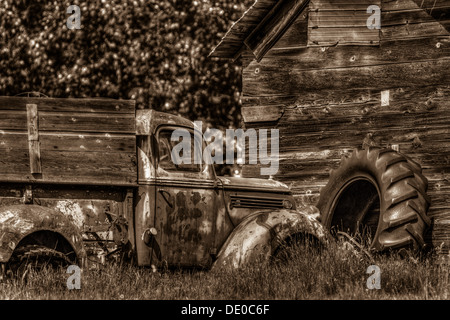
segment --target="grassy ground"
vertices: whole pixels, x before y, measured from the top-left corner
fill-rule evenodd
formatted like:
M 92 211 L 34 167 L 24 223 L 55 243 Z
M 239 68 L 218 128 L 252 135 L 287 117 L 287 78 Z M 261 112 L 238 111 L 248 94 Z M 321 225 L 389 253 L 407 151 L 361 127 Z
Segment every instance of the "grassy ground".
M 396 254 L 376 256 L 372 259 L 353 250 L 345 250 L 342 245 L 333 244 L 328 248 L 319 251 L 300 246 L 291 251 L 288 260 L 281 263 L 259 263 L 239 270 L 214 272 L 192 271 L 177 271 L 155 272 L 147 268 L 139 268 L 128 265 L 111 264 L 82 274 L 80 290 L 68 290 L 66 284 L 69 275 L 62 271 L 45 270 L 38 273 L 30 273 L 26 278 L 6 279 L 0 282 L 0 299 L 182 299 L 290 299 L 449 299 L 450 286 L 448 257 L 432 255 L 425 258 L 401 258 Z M 365 273 L 370 265 L 377 265 L 381 272 L 381 289 L 368 290 L 366 284 L 370 274 Z

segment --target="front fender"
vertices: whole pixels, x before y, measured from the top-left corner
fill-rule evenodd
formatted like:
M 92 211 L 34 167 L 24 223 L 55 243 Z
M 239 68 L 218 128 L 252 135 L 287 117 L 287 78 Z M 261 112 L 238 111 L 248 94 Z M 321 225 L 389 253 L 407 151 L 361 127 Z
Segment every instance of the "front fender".
M 12 205 L 14 206 L 0 207 L 0 262 L 5 263 L 9 260 L 14 250 L 22 239 L 31 234 L 38 231 L 51 231 L 57 233 L 65 238 L 72 247 L 75 253 L 79 262 L 85 261 L 86 254 L 83 246 L 81 234 L 76 226 L 64 215 L 60 212 L 49 208 L 36 205 Z
M 213 269 L 224 268 L 238 268 L 259 258 L 268 259 L 285 239 L 292 235 L 301 233 L 313 236 L 321 243 L 327 243 L 329 239 L 328 233 L 318 221 L 312 216 L 300 211 L 288 210 L 271 211 L 267 210 L 263 210 L 252 214 L 245 218 L 232 232 L 218 254 L 217 259 L 213 265 Z

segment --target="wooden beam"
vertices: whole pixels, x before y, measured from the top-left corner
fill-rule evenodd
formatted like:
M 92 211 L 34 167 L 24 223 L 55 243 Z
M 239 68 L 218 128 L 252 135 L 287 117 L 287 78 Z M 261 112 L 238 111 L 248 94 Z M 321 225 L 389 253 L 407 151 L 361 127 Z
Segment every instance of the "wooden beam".
M 243 117 L 245 123 L 266 122 L 273 122 L 279 120 L 283 114 L 284 110 L 284 106 L 256 106 L 252 107 L 244 107 L 240 110 Z
M 444 58 L 410 62 L 391 63 L 357 67 L 303 70 L 301 64 L 292 65 L 288 68 L 283 68 L 281 60 L 269 60 L 270 64 L 266 63 L 251 63 L 243 72 L 243 91 L 245 96 L 256 96 L 293 95 L 299 93 L 314 92 L 318 90 L 345 90 L 349 88 L 362 89 L 383 90 L 398 87 L 430 85 L 438 85 L 444 83 L 448 83 L 450 59 Z
M 30 171 L 33 174 L 42 174 L 41 160 L 40 147 L 39 136 L 38 117 L 37 104 L 26 104 L 27 113 L 27 117 L 28 139 L 29 149 Z
M 310 0 L 284 0 L 278 2 L 270 11 L 266 16 L 257 26 L 244 41 L 245 45 L 252 51 L 257 61 L 260 61 L 268 50 L 274 45 L 306 7 Z
M 39 104 L 39 112 L 56 112 L 54 113 L 64 112 L 93 113 L 112 114 L 110 115 L 131 114 L 134 116 L 135 110 L 135 100 L 120 100 L 105 98 L 35 98 L 8 96 L 0 96 L 0 110 L 4 110 L 25 111 L 25 104 Z

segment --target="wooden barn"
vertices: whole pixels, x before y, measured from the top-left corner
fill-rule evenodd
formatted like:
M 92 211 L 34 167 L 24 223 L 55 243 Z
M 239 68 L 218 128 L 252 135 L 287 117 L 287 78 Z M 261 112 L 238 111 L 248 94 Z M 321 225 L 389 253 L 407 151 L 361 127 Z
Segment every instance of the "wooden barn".
M 422 173 L 428 180 L 428 195 L 431 201 L 428 213 L 430 227 L 425 235 L 425 241 L 435 247 L 443 246 L 443 252 L 450 250 L 450 0 L 257 0 L 231 28 L 210 56 L 233 60 L 243 65 L 242 93 L 242 114 L 245 128 L 280 129 L 280 165 L 278 173 L 274 178 L 288 184 L 295 193 L 299 203 L 318 205 L 321 190 L 327 185 L 331 171 L 339 167 L 342 157 L 350 154 L 354 148 L 373 146 L 389 147 L 407 155 L 422 165 Z M 259 177 L 260 167 L 253 165 L 247 165 L 242 172 L 244 177 Z

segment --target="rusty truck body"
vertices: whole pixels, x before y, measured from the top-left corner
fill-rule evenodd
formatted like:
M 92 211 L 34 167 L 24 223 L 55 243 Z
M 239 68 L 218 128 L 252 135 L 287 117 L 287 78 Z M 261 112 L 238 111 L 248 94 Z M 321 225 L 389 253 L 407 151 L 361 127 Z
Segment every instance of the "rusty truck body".
M 73 263 L 86 266 L 101 262 L 109 257 L 118 256 L 129 259 L 139 266 L 171 266 L 188 267 L 239 266 L 254 259 L 256 255 L 271 256 L 284 240 L 298 234 L 307 234 L 322 242 L 327 236 L 312 214 L 317 213 L 312 206 L 298 210 L 290 190 L 283 184 L 272 180 L 217 177 L 212 164 L 174 165 L 170 158 L 171 136 L 173 130 L 183 128 L 192 134 L 192 143 L 205 144 L 202 138 L 195 134 L 193 122 L 183 118 L 148 109 L 136 110 L 134 101 L 106 99 L 64 99 L 17 97 L 0 97 L 0 263 L 5 267 L 15 257 L 32 257 L 44 249 L 59 253 Z

